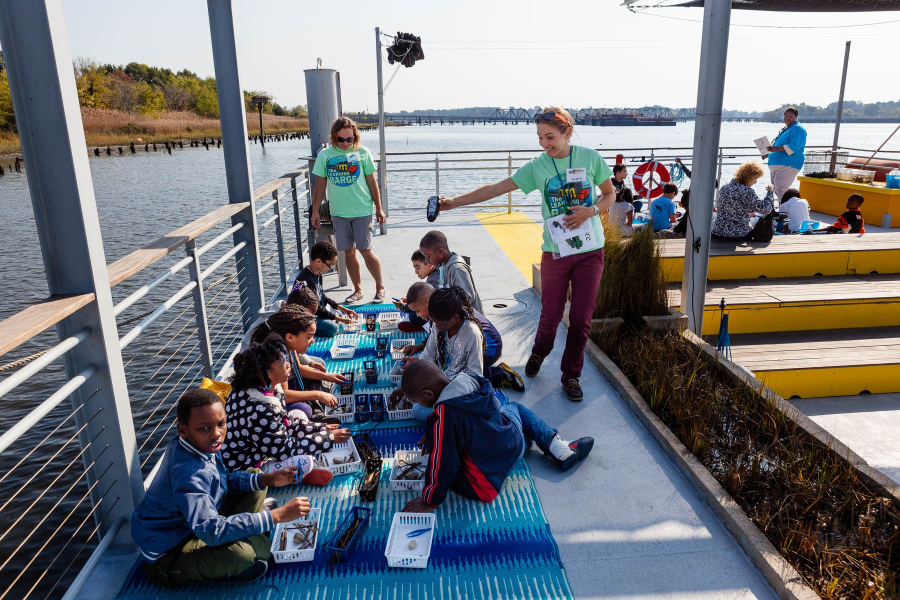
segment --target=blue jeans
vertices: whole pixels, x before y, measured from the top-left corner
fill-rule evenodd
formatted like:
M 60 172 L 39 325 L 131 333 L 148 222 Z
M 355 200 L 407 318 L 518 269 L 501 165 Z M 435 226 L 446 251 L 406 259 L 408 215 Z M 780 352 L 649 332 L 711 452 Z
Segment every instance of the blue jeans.
M 519 458 L 524 454 L 525 450 L 529 449 L 534 442 L 544 454 L 550 455 L 549 446 L 558 430 L 552 428 L 532 411 L 516 402 L 510 402 L 501 408 L 501 412 L 516 424 L 523 434 L 524 442 Z
M 334 337 L 339 332 L 339 326 L 337 322 L 333 320 L 318 318 L 317 316 L 316 323 L 317 327 L 316 332 L 316 336 L 326 338 Z

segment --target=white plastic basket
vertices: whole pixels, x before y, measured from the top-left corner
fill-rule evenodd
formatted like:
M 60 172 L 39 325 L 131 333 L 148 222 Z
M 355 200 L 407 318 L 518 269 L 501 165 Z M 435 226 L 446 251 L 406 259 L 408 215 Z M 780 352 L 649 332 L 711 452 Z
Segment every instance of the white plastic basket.
M 364 320 L 362 316 L 358 316 L 349 323 L 345 323 L 341 324 L 341 329 L 342 333 L 356 333 L 360 332 L 364 325 Z
M 313 560 L 320 535 L 324 533 L 319 522 L 321 510 L 320 508 L 311 508 L 309 513 L 306 517 L 287 523 L 278 523 L 272 535 L 272 539 L 271 552 L 276 563 L 301 562 L 309 561 Z M 280 544 L 282 531 L 295 524 L 300 524 L 305 525 L 316 524 L 320 525 L 318 530 L 312 547 L 304 549 L 297 549 L 297 545 L 293 540 L 293 534 L 289 529 L 287 539 L 286 550 L 280 550 Z
M 321 467 L 329 469 L 336 476 L 351 473 L 358 471 L 361 464 L 361 458 L 351 437 L 346 443 L 339 444 L 335 444 L 332 450 L 326 453 L 316 455 L 316 460 Z M 337 465 L 333 464 L 334 458 L 338 456 L 344 457 L 349 454 L 354 459 L 347 463 L 342 463 Z
M 396 479 L 401 469 L 398 465 L 401 460 L 408 462 L 421 462 L 425 464 L 427 469 L 428 458 L 427 455 L 423 455 L 418 451 L 399 450 L 395 452 L 393 465 L 391 470 L 390 477 L 391 487 L 393 491 L 420 491 L 424 489 L 425 480 L 424 476 L 419 480 L 415 480 L 409 481 Z
M 330 351 L 331 359 L 350 359 L 354 356 L 359 344 L 359 336 L 355 334 L 341 334 L 334 337 Z
M 401 360 L 396 360 L 393 364 L 388 375 L 391 381 L 394 385 L 399 386 L 402 378 L 403 372 L 403 366 Z
M 408 346 L 415 344 L 415 340 L 411 338 L 405 338 L 401 339 L 395 339 L 390 341 L 390 352 L 393 360 L 399 360 L 404 358 L 403 349 Z
M 407 409 L 395 410 L 391 410 L 389 407 L 389 400 L 388 402 L 388 406 L 386 406 L 388 417 L 388 419 L 392 421 L 396 420 L 413 419 L 413 412 L 412 407 Z
M 352 395 L 336 395 L 335 397 L 340 407 L 350 406 L 350 412 L 336 412 L 336 407 L 325 407 L 325 412 L 326 416 L 339 419 L 342 423 L 352 421 L 355 415 L 355 403 Z
M 435 520 L 435 513 L 402 513 L 395 513 L 386 545 L 385 554 L 389 567 L 412 568 L 423 569 L 427 567 L 434 536 Z M 430 530 L 414 538 L 407 538 L 407 534 L 416 530 L 426 528 Z M 408 544 L 411 539 L 415 539 L 417 543 L 416 549 L 409 549 Z
M 385 312 L 379 313 L 377 320 L 380 330 L 384 331 L 397 329 L 403 315 L 398 311 L 389 311 Z

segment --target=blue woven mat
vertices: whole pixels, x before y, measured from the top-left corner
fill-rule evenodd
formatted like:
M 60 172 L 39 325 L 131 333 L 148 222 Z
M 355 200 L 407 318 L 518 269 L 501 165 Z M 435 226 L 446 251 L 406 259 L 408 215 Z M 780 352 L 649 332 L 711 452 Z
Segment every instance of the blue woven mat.
M 389 474 L 394 450 L 412 448 L 423 433 L 421 426 L 371 430 L 370 434 L 386 458 L 376 502 L 361 503 L 356 491 L 359 480 L 355 474 L 338 477 L 326 487 L 292 486 L 269 490 L 280 501 L 299 495 L 309 496 L 314 507 L 322 508 L 321 529 L 315 558 L 312 562 L 277 564 L 262 579 L 246 584 L 202 584 L 170 591 L 150 584 L 137 564 L 116 598 L 124 600 L 207 600 L 225 598 L 236 600 L 336 600 L 385 598 L 393 600 L 468 599 L 560 600 L 574 598 L 527 465 L 521 460 L 507 479 L 499 496 L 491 504 L 465 499 L 451 492 L 446 501 L 437 510 L 436 532 L 427 569 L 388 568 L 384 552 L 392 518 L 417 492 L 394 492 L 390 490 Z M 368 528 L 347 561 L 332 567 L 322 546 L 351 507 L 359 505 L 374 509 Z

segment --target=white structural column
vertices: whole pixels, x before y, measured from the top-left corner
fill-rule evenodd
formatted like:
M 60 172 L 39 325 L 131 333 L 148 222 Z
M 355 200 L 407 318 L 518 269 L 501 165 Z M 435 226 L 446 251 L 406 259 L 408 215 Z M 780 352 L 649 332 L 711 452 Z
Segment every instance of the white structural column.
M 689 317 L 689 328 L 699 336 L 702 331 L 708 269 L 710 237 L 715 191 L 715 182 L 720 134 L 731 10 L 731 0 L 705 0 L 704 8 L 699 80 L 693 149 L 691 188 L 691 205 L 686 237 L 681 310 Z
M 389 199 L 386 173 L 387 167 L 385 129 L 384 97 L 383 80 L 383 59 L 380 28 L 375 28 L 376 42 L 376 57 L 378 94 L 377 96 L 379 116 L 379 148 L 378 183 L 384 214 L 389 217 Z M 380 233 L 383 235 L 387 233 L 387 224 L 383 223 L 380 227 Z
M 208 0 L 208 10 L 218 98 L 229 203 L 251 202 L 253 191 L 251 167 L 249 157 L 249 145 L 243 92 L 240 83 L 233 12 L 231 0 Z M 234 244 L 247 243 L 236 257 L 243 324 L 245 333 L 256 319 L 258 312 L 264 304 L 264 292 L 260 260 L 256 214 L 252 207 L 232 216 L 232 225 L 242 223 L 246 225 L 233 234 Z
M 88 327 L 92 335 L 64 355 L 65 370 L 69 380 L 83 372 L 97 370 L 88 382 L 70 396 L 79 428 L 84 427 L 79 436 L 89 485 L 94 484 L 90 499 L 95 506 L 102 502 L 95 514 L 101 535 L 120 518 L 128 518 L 144 494 L 131 411 L 121 354 L 79 104 L 61 0 L 0 0 L 0 41 L 2 45 L 49 290 L 51 294 L 94 294 L 96 300 L 57 324 L 61 341 Z

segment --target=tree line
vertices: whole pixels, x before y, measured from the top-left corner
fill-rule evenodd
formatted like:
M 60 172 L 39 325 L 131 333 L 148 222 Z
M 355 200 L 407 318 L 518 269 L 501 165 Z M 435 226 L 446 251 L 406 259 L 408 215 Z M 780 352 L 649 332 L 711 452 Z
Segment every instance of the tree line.
M 93 60 L 80 58 L 73 65 L 80 106 L 84 108 L 102 108 L 153 116 L 170 111 L 191 112 L 208 118 L 219 118 L 219 112 L 215 77 L 201 77 L 186 69 L 178 71 L 134 62 L 125 65 L 101 64 Z M 0 51 L 0 132 L 15 132 L 16 128 L 6 69 Z M 290 108 L 280 105 L 271 94 L 258 90 L 244 91 L 245 107 L 248 113 L 258 111 L 250 99 L 255 95 L 266 95 L 269 100 L 262 112 L 278 116 L 307 117 L 307 111 L 303 104 Z

